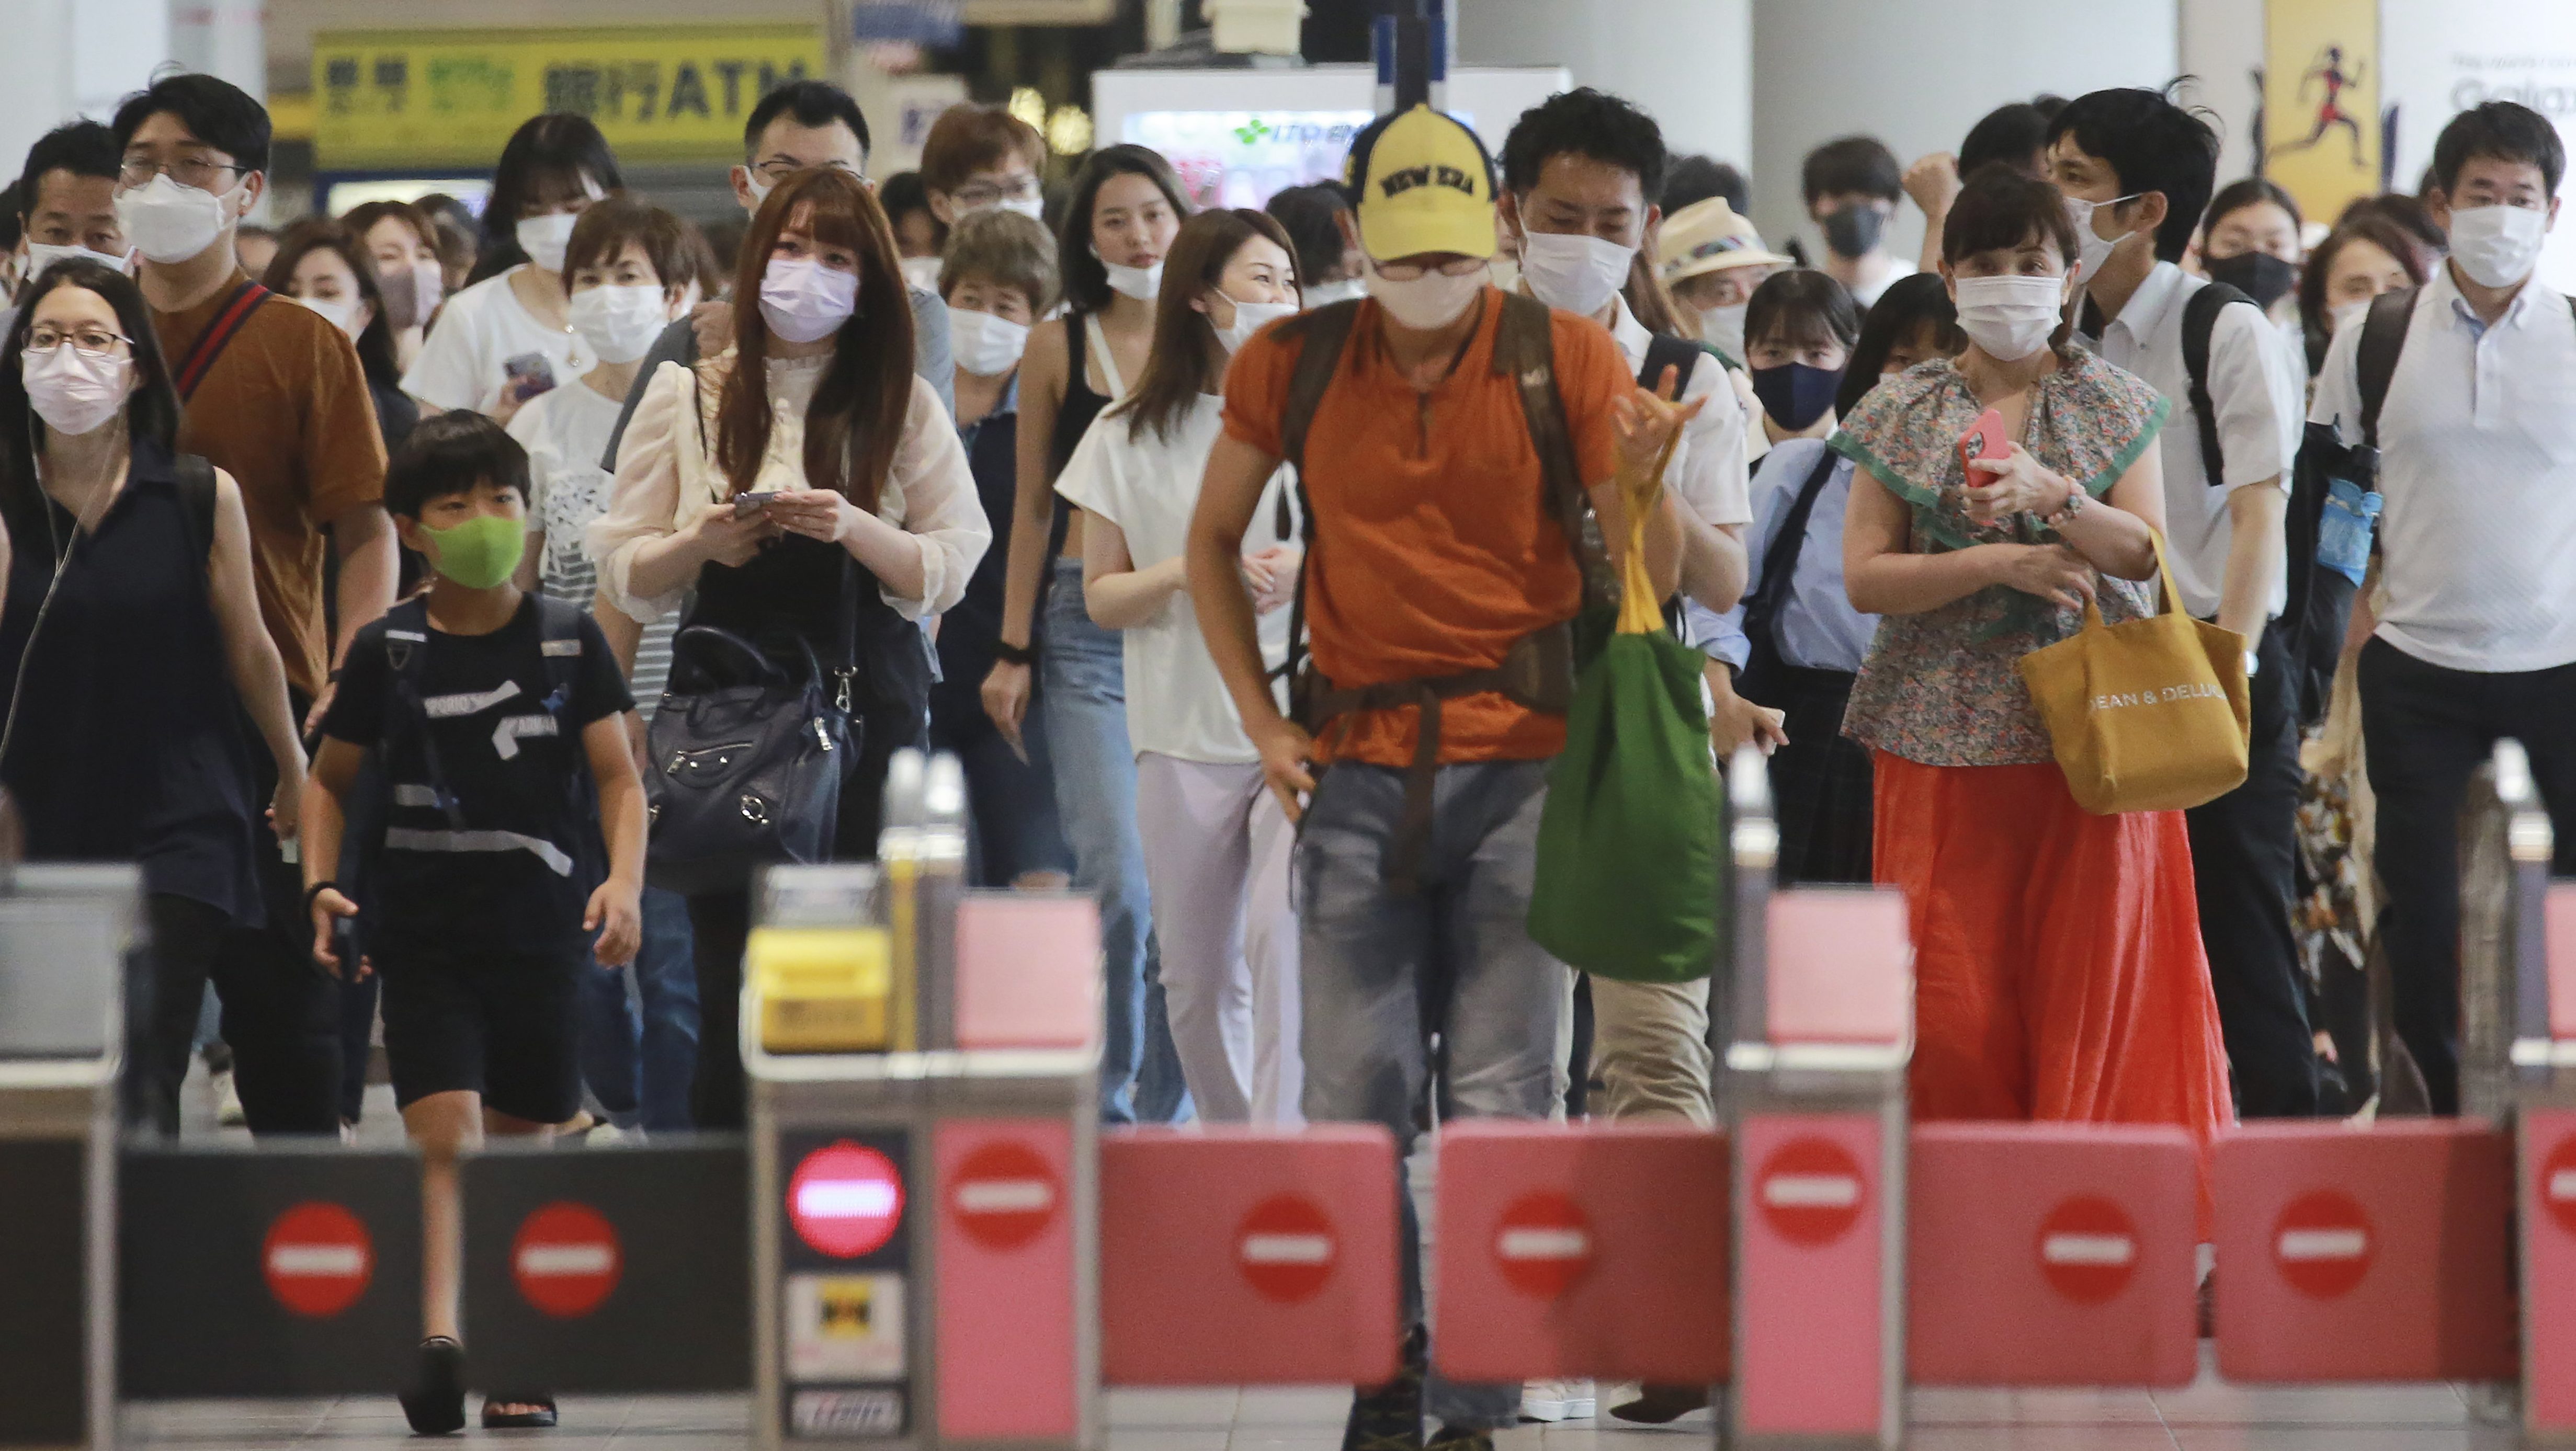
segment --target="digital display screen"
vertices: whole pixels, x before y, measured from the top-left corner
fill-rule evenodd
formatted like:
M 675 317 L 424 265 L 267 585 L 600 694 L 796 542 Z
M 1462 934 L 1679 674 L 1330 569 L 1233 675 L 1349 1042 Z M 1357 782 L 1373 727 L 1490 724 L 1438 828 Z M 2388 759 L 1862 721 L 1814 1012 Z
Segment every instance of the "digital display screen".
M 1259 208 L 1274 194 L 1287 188 L 1341 178 L 1344 159 L 1353 138 L 1374 119 L 1374 112 L 1363 110 L 1222 111 L 1141 111 L 1124 118 L 1121 140 L 1155 149 L 1170 160 L 1196 206 Z

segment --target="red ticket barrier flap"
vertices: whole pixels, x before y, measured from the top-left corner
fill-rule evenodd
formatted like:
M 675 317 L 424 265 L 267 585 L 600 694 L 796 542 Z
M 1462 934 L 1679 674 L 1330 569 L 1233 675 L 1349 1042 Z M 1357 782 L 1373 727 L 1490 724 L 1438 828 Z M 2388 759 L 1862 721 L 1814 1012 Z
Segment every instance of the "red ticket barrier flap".
M 1374 1125 L 1323 1125 L 1291 1133 L 1244 1129 L 1111 1131 L 1101 1135 L 1101 1233 L 1102 1379 L 1120 1385 L 1381 1384 L 1400 1369 L 1397 1164 L 1392 1137 Z
M 2511 1379 L 2519 1373 L 2510 1253 L 2512 1162 L 2508 1136 L 2480 1120 L 2383 1122 L 2363 1131 L 2336 1124 L 2273 1122 L 2244 1126 L 2218 1141 L 2212 1157 L 2216 1206 L 2216 1330 L 2221 1374 L 2240 1382 Z
M 1908 1166 L 1908 1379 L 1930 1385 L 2184 1385 L 2196 1376 L 2196 1145 L 2179 1127 L 1982 1124 L 1923 1125 L 1912 1130 Z
M 960 1049 L 1079 1048 L 1089 1042 L 1099 1023 L 1100 935 L 1096 904 L 1086 897 L 974 892 L 959 902 L 956 930 L 955 1030 Z
M 1867 1114 L 1746 1115 L 1741 1125 L 1747 1208 L 1738 1219 L 1742 1342 L 1734 1347 L 1737 1425 L 1753 1435 L 1866 1436 L 1880 1433 L 1888 1396 L 1883 1364 L 1882 1217 L 1885 1212 L 1881 1121 Z
M 2550 1019 L 2553 1038 L 2562 1041 L 2576 1040 L 2576 883 L 2558 882 L 2550 885 L 2544 903 L 2544 920 L 2550 988 Z
M 1439 1149 L 1437 1322 L 1431 1343 L 1443 1373 L 1459 1381 L 1511 1381 L 1567 1376 L 1686 1385 L 1716 1384 L 1729 1376 L 1728 1150 L 1723 1135 L 1679 1125 L 1596 1125 L 1588 1127 L 1469 1121 L 1445 1127 Z
M 2524 1404 L 2527 1429 L 2537 1432 L 2576 1432 L 2576 1109 L 2525 1110 L 2521 1117 L 2523 1325 L 2530 1339 L 2525 1358 Z
M 1905 897 L 1897 890 L 1835 887 L 1786 889 L 1770 897 L 1766 918 L 1769 971 L 1767 977 L 1769 1039 L 1775 1044 L 1812 1043 L 1895 1045 L 1906 1041 L 1911 1028 L 1912 954 Z
M 933 1131 L 937 1204 L 937 1329 L 939 1429 L 943 1440 L 1068 1440 L 1081 1434 L 1072 1190 L 1073 1129 L 1065 1119 L 958 1119 L 942 1121 Z

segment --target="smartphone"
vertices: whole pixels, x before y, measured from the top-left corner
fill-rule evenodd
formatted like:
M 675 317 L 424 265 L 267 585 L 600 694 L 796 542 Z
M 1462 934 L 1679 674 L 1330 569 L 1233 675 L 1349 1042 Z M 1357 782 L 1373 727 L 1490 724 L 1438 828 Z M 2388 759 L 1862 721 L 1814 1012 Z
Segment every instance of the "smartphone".
M 1983 458 L 2002 458 L 2010 452 L 2010 441 L 1998 411 L 1988 408 L 1976 419 L 1969 430 L 1958 439 L 1958 450 L 1966 482 L 1972 487 L 1991 482 L 1991 478 L 1982 478 L 1967 467 L 1972 461 Z
M 777 491 L 759 491 L 736 494 L 733 499 L 733 517 L 739 519 L 757 512 L 769 501 L 779 496 Z
M 330 930 L 331 950 L 339 960 L 341 978 L 345 981 L 355 981 L 362 955 L 358 923 L 355 917 L 336 918 Z M 328 975 L 328 971 L 315 962 L 315 969 Z
M 531 352 L 509 358 L 504 362 L 505 390 L 524 402 L 552 389 L 558 384 L 550 360 L 542 353 Z

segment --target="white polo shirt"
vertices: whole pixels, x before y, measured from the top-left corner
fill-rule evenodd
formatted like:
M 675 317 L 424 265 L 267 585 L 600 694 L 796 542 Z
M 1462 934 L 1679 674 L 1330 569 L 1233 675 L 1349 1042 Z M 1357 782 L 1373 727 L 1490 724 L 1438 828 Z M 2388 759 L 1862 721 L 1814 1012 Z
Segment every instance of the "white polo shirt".
M 2576 663 L 2576 322 L 2565 295 L 2531 279 L 2492 327 L 2475 317 L 2445 264 L 2418 294 L 2379 423 L 2381 577 L 2385 595 L 2376 635 L 2411 656 L 2438 667 L 2480 673 L 2526 672 Z M 2310 420 L 2335 426 L 2348 445 L 2361 441 L 2357 353 L 2362 326 L 2338 328 L 2318 380 Z
M 2223 307 L 2213 321 L 2207 377 L 2223 458 L 2223 487 L 2212 486 L 2203 456 L 2199 422 L 2189 405 L 2190 381 L 2183 354 L 2183 323 L 2188 299 L 2209 282 L 2159 261 L 2106 329 L 2099 349 L 2104 359 L 2148 382 L 2172 405 L 2159 438 L 2170 562 L 2183 606 L 2196 617 L 2211 618 L 2219 610 L 2233 533 L 2227 498 L 2238 488 L 2268 482 L 2287 491 L 2302 429 L 2305 366 L 2261 310 L 2249 305 Z M 2286 608 L 2286 577 L 2277 580 L 2265 614 L 2276 617 Z
M 1667 488 L 1705 524 L 1718 527 L 1748 525 L 1752 520 L 1745 446 L 1748 417 L 1719 359 L 1703 352 L 1679 396 L 1683 402 L 1708 396 L 1711 400 L 1687 426 L 1666 472 Z M 1610 331 L 1633 377 L 1644 365 L 1652 333 L 1635 319 L 1623 297 L 1613 295 L 1615 313 Z

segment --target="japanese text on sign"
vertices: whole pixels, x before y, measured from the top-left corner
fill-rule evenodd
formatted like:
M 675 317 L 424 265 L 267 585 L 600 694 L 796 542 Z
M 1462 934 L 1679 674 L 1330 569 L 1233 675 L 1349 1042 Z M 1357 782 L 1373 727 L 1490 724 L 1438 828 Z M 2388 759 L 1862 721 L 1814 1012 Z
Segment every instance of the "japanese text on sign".
M 317 34 L 313 54 L 318 160 L 325 169 L 402 168 L 457 163 L 488 165 L 520 123 L 538 114 L 566 112 L 589 116 L 621 157 L 652 159 L 729 158 L 739 153 L 743 121 L 762 95 L 787 82 L 826 74 L 819 27 L 774 26 L 502 31 L 336 31 Z

